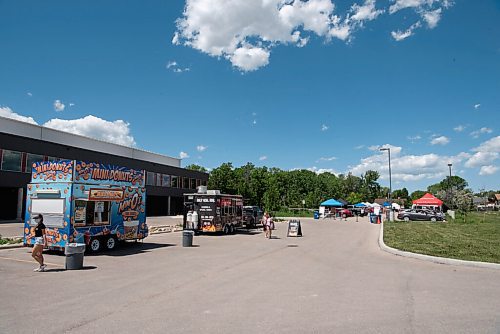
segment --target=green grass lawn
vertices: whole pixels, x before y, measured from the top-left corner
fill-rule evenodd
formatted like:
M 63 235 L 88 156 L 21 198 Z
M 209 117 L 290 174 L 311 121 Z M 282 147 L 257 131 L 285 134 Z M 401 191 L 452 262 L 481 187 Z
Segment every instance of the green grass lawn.
M 391 247 L 402 250 L 429 255 L 466 260 L 500 263 L 500 212 L 488 212 L 484 213 L 474 212 L 467 215 L 467 220 L 465 224 L 461 216 L 457 216 L 455 220 L 450 219 L 445 222 L 384 222 L 384 242 Z

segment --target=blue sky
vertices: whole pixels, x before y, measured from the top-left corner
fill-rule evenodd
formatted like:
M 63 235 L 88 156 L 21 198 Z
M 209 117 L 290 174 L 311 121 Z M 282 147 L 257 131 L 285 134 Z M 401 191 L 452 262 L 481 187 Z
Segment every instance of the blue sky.
M 500 189 L 500 2 L 492 0 L 473 1 L 457 0 L 364 0 L 352 1 L 312 0 L 308 2 L 271 0 L 241 1 L 190 0 L 184 1 L 128 1 L 118 2 L 18 1 L 0 2 L 0 78 L 0 115 L 11 117 L 173 156 L 184 156 L 183 165 L 196 163 L 212 169 L 228 161 L 237 166 L 250 162 L 260 166 L 360 174 L 369 169 L 379 170 L 382 184 L 388 185 L 387 154 L 379 151 L 379 147 L 392 147 L 393 188 L 423 189 L 448 175 L 448 162 L 453 163 L 453 174 L 463 176 L 474 189 Z

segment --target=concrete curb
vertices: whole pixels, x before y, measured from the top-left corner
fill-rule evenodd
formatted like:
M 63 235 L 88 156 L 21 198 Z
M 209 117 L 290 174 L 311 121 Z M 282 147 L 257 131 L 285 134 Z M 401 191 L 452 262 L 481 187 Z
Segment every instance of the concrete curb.
M 22 243 L 18 244 L 12 244 L 0 245 L 0 250 L 7 249 L 19 248 L 24 247 L 24 244 Z
M 383 238 L 383 230 L 384 224 L 382 223 L 380 227 L 379 239 L 378 241 L 380 249 L 391 254 L 399 256 L 413 258 L 429 262 L 440 264 L 473 267 L 478 268 L 482 268 L 495 269 L 500 270 L 500 264 L 484 262 L 462 260 L 447 258 L 432 256 L 421 254 L 404 251 L 399 250 L 388 246 L 384 243 Z

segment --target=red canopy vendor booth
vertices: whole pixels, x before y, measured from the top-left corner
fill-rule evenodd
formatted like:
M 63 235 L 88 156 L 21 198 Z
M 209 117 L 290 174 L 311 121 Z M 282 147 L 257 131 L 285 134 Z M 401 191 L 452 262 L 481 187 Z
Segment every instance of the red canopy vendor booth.
M 428 208 L 433 210 L 437 210 L 441 211 L 441 208 L 443 204 L 443 201 L 437 198 L 433 195 L 427 192 L 424 196 L 419 199 L 413 201 L 413 207 L 422 208 Z

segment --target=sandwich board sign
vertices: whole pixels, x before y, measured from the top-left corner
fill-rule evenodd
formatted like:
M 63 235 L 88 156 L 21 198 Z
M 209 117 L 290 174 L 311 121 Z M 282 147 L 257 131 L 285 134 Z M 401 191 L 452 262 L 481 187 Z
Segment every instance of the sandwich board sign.
M 290 220 L 288 224 L 288 228 L 287 237 L 295 237 L 302 236 L 301 224 L 300 220 Z

